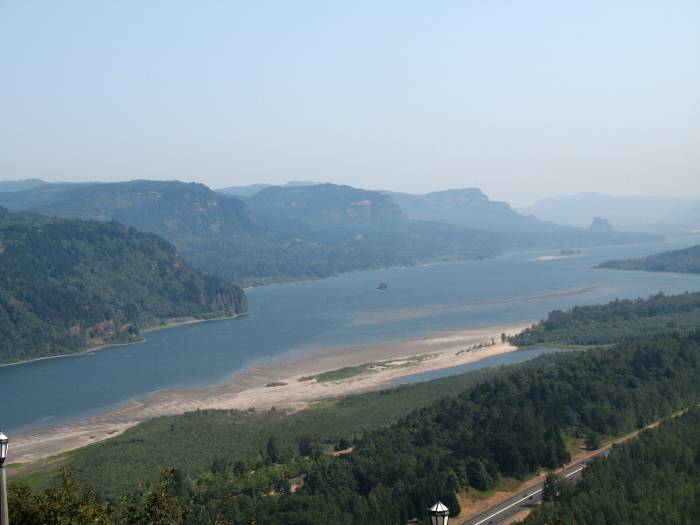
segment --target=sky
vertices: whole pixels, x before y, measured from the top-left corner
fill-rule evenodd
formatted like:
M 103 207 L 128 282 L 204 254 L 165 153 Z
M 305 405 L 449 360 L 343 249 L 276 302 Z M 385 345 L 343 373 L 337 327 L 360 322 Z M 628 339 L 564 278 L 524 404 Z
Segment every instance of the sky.
M 215 188 L 260 182 L 281 183 L 291 180 L 314 180 L 417 193 L 457 187 L 479 187 L 493 198 L 524 206 L 546 196 L 592 191 L 623 195 L 700 195 L 700 3 L 696 0 L 484 1 L 264 1 L 94 0 L 72 1 L 0 0 L 0 180 L 40 178 L 50 181 L 111 181 L 141 178 L 198 181 Z

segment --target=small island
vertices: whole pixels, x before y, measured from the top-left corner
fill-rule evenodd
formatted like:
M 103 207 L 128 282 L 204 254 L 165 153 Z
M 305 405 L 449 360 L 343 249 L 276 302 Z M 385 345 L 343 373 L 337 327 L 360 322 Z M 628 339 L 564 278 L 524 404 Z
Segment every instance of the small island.
M 384 282 L 380 282 L 376 289 L 379 290 L 386 290 L 388 289 L 388 285 Z
M 563 256 L 571 256 L 578 255 L 582 254 L 581 249 L 577 248 L 575 249 L 564 249 L 560 250 L 560 255 Z

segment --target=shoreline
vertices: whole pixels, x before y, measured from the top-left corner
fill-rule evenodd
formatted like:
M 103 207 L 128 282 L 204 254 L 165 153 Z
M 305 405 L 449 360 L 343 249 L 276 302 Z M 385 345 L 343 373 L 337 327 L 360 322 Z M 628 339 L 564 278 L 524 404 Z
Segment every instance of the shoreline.
M 148 340 L 144 336 L 141 340 L 122 343 L 113 343 L 101 344 L 82 350 L 78 352 L 32 358 L 32 359 L 0 364 L 0 368 L 23 365 L 41 361 L 60 358 L 79 357 L 92 353 L 108 349 L 144 343 Z M 142 329 L 139 333 L 144 334 L 161 330 L 169 329 L 187 325 L 215 321 L 228 320 L 235 319 L 242 316 L 246 316 L 248 312 L 244 312 L 230 316 L 205 319 L 190 319 L 185 321 L 167 322 L 163 325 Z
M 417 338 L 374 344 L 320 350 L 302 354 L 294 353 L 273 362 L 246 368 L 231 375 L 223 385 L 201 389 L 159 391 L 144 399 L 131 399 L 123 406 L 110 412 L 58 427 L 27 432 L 14 437 L 12 465 L 20 469 L 24 466 L 117 436 L 140 422 L 158 417 L 177 415 L 192 411 L 213 409 L 228 410 L 267 410 L 272 408 L 296 411 L 322 399 L 335 398 L 395 386 L 395 381 L 404 376 L 452 367 L 515 351 L 517 347 L 500 341 L 501 332 L 512 336 L 530 324 L 495 326 L 437 333 Z M 373 365 L 371 372 L 331 381 L 303 380 L 299 379 L 358 365 Z M 488 346 L 476 347 L 486 342 Z M 267 386 L 277 382 L 278 386 Z

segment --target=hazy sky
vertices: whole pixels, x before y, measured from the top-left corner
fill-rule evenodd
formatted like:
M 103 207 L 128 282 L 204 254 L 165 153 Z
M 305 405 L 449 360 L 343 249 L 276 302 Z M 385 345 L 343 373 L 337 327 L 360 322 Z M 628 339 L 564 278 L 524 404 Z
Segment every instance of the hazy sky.
M 321 180 L 366 187 L 421 192 L 454 187 L 479 186 L 492 197 L 523 205 L 543 196 L 584 191 L 636 194 L 700 195 L 700 4 L 699 0 L 459 1 L 196 1 L 0 0 L 0 180 L 35 177 L 51 180 L 120 180 L 138 178 L 197 180 L 214 187 L 262 182 Z

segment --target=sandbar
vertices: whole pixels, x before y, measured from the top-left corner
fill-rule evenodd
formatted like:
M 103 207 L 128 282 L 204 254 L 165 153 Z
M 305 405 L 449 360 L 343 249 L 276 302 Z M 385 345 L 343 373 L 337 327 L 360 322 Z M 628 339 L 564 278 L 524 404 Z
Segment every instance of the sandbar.
M 11 463 L 28 464 L 117 436 L 138 423 L 159 416 L 176 415 L 195 410 L 216 409 L 269 409 L 273 407 L 291 411 L 301 409 L 314 401 L 390 387 L 400 377 L 464 364 L 518 350 L 513 345 L 501 342 L 501 334 L 514 335 L 530 325 L 496 326 L 436 333 L 421 338 L 292 354 L 282 359 L 262 365 L 250 367 L 233 374 L 224 385 L 211 388 L 163 391 L 146 398 L 132 399 L 119 409 L 81 421 L 53 428 L 13 436 Z M 372 367 L 372 372 L 334 381 L 299 380 L 309 376 L 346 367 L 391 361 L 391 366 Z

